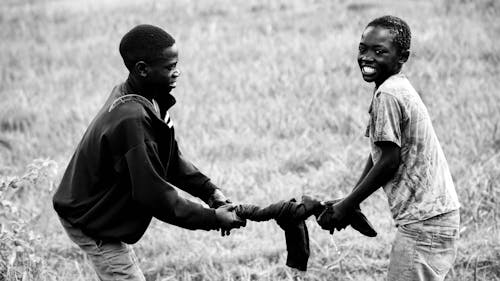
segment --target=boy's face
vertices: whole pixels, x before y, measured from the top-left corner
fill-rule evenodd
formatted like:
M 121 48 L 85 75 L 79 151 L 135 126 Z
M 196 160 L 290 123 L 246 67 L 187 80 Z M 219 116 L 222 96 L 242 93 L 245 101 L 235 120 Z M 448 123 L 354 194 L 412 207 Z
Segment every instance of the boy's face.
M 375 82 L 377 87 L 385 81 L 390 76 L 399 72 L 403 63 L 406 61 L 397 49 L 397 48 L 393 42 L 394 35 L 386 28 L 374 26 L 368 26 L 363 33 L 361 39 L 359 46 L 358 59 L 358 63 L 360 67 L 363 78 L 366 82 Z
M 177 68 L 178 58 L 178 50 L 176 44 L 164 49 L 160 56 L 155 61 L 148 63 L 147 71 L 146 82 L 150 88 L 156 92 L 162 93 L 165 92 L 169 92 L 176 87 L 176 81 L 180 74 L 180 72 Z

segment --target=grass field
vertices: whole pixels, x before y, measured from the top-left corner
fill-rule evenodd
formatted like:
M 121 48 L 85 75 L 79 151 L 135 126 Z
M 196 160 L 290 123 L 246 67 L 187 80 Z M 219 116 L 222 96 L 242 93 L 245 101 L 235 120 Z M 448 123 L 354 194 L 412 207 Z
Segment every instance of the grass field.
M 400 16 L 412 26 L 412 54 L 404 70 L 428 107 L 437 134 L 447 157 L 462 206 L 461 238 L 456 264 L 446 280 L 500 280 L 500 19 L 500 2 L 495 0 L 391 1 L 301 0 L 107 1 L 3 0 L 0 4 L 0 104 L 0 280 L 93 280 L 93 272 L 77 247 L 66 237 L 51 207 L 51 194 L 86 127 L 114 85 L 124 80 L 127 74 L 118 53 L 119 39 L 136 23 L 149 23 L 162 26 L 176 37 L 179 48 L 181 76 L 174 94 L 178 101 L 171 113 L 181 147 L 185 154 L 235 201 L 262 205 L 307 194 L 327 199 L 345 195 L 357 180 L 369 151 L 368 140 L 363 137 L 372 86 L 362 80 L 356 62 L 357 46 L 364 27 L 374 17 L 389 14 Z M 311 255 L 307 274 L 299 274 L 285 267 L 286 252 L 284 235 L 274 222 L 252 223 L 224 238 L 216 232 L 188 231 L 155 221 L 135 248 L 147 280 L 293 280 L 383 280 L 388 263 L 388 256 L 395 229 L 383 192 L 379 190 L 361 206 L 380 234 L 375 238 L 366 238 L 351 229 L 330 236 L 310 219 Z

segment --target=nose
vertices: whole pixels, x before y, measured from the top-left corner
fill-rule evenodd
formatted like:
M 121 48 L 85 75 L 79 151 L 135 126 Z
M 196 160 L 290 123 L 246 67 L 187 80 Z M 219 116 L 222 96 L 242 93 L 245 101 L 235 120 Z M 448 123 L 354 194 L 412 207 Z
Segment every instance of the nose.
M 370 50 L 368 50 L 364 52 L 359 54 L 359 59 L 360 61 L 371 62 L 375 61 L 374 54 L 374 52 Z
M 181 73 L 179 69 L 177 67 L 172 74 L 175 78 L 176 77 L 180 76 Z
M 369 55 L 371 54 L 366 53 L 361 55 L 360 54 L 359 59 L 360 61 L 371 62 L 375 61 L 374 60 L 373 56 Z

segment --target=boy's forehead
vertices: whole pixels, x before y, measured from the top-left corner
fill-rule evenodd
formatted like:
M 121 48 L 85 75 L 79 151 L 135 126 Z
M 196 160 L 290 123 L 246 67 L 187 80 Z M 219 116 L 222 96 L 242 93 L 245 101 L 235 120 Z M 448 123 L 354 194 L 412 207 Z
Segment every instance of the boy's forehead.
M 178 56 L 178 49 L 176 45 L 177 44 L 173 44 L 172 46 L 164 48 L 162 52 L 161 53 L 161 57 L 165 59 L 177 58 Z
M 176 45 L 175 44 L 169 47 L 166 47 L 158 54 L 153 58 L 152 58 L 151 62 L 164 64 L 165 63 L 169 64 L 170 63 L 177 62 L 178 58 L 178 50 Z
M 392 43 L 395 35 L 392 33 L 390 29 L 380 26 L 369 26 L 367 27 L 366 27 L 362 35 L 361 40 L 363 43 L 364 41 L 371 42 L 377 42 L 382 43 L 380 42 Z

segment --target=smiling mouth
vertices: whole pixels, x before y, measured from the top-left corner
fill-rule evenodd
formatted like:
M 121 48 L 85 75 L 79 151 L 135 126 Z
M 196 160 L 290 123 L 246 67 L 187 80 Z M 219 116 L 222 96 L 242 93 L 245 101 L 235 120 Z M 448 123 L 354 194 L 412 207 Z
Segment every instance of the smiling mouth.
M 367 75 L 368 76 L 372 75 L 376 73 L 376 69 L 370 66 L 362 66 L 361 69 L 363 75 Z

